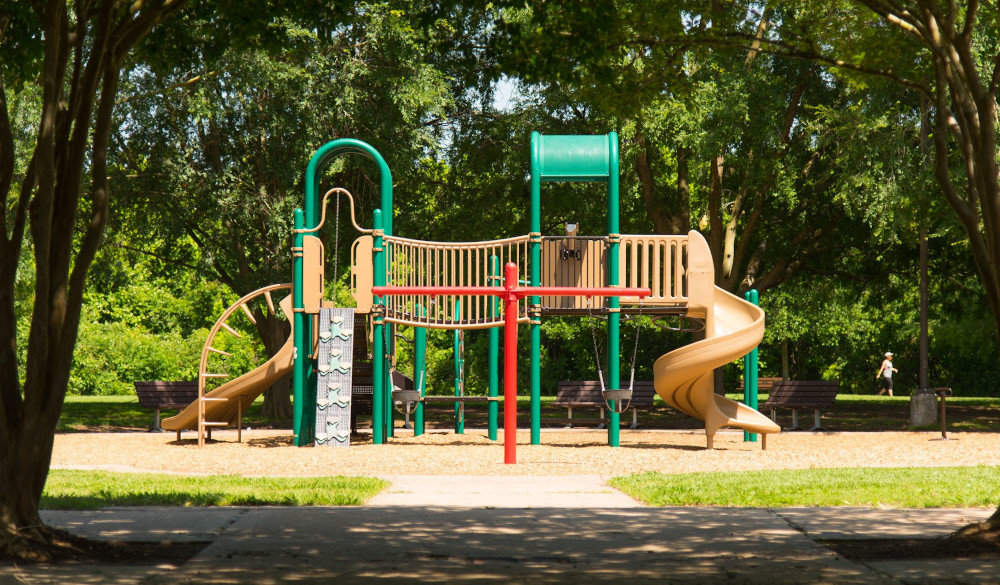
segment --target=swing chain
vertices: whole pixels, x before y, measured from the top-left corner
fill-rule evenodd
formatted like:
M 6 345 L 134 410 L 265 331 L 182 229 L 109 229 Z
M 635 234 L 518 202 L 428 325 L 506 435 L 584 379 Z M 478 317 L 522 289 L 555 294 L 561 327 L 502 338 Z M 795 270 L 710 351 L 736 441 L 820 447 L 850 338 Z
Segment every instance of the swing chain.
M 392 403 L 394 409 L 402 414 L 409 415 L 414 414 L 420 401 L 419 386 L 416 391 L 408 391 L 403 388 L 398 388 L 395 384 L 395 378 L 396 366 L 394 353 L 389 346 L 388 323 L 383 322 L 383 335 L 385 351 L 385 359 L 389 367 L 389 382 L 391 386 Z M 416 392 L 417 400 L 399 400 L 404 407 L 401 409 L 395 406 L 396 401 L 395 396 L 411 397 Z
M 599 378 L 602 396 L 606 390 L 603 371 L 600 360 L 600 356 L 597 343 L 594 322 L 595 319 L 593 314 L 592 305 L 592 297 L 588 296 L 587 299 L 587 305 L 591 335 L 592 339 L 595 358 L 595 363 Z
M 591 297 L 588 297 L 587 304 L 591 335 L 595 358 L 602 394 L 605 398 L 606 405 L 609 410 L 620 414 L 628 410 L 631 405 L 631 398 L 634 386 L 634 381 L 637 359 L 638 345 L 644 299 L 641 298 L 636 320 L 632 358 L 631 362 L 629 386 L 626 392 L 630 398 L 626 400 L 617 400 L 615 409 L 611 407 L 611 399 L 606 398 L 608 391 L 605 385 L 603 370 L 600 364 L 600 356 L 596 339 Z
M 629 385 L 629 390 L 633 390 L 634 381 L 637 359 L 637 354 L 642 313 L 644 302 L 644 297 L 640 297 L 638 312 L 636 318 L 633 354 L 631 362 L 630 380 Z

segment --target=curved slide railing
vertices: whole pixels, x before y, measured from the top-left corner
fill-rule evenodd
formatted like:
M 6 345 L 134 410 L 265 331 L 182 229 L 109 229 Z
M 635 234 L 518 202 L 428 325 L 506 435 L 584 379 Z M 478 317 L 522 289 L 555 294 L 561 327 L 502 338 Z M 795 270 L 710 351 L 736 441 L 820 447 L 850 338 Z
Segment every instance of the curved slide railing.
M 288 339 L 275 355 L 262 365 L 247 373 L 221 385 L 189 405 L 175 416 L 163 420 L 161 424 L 165 430 L 178 431 L 192 429 L 199 430 L 199 445 L 203 442 L 202 432 L 205 427 L 234 425 L 253 401 L 283 376 L 289 373 L 293 367 L 294 345 L 294 336 L 290 333 Z M 292 298 L 291 294 L 277 303 L 285 315 L 292 315 Z M 237 309 L 245 305 L 245 297 L 229 308 L 220 320 L 222 322 Z M 280 288 L 279 284 L 250 294 L 270 292 L 270 288 Z M 214 334 L 210 336 L 205 345 L 210 346 Z M 217 321 L 213 333 L 221 326 Z M 207 375 L 203 370 L 199 375 L 203 378 Z M 204 359 L 201 370 L 205 369 Z M 210 347 L 206 350 L 217 351 Z
M 705 318 L 705 338 L 661 356 L 654 364 L 653 371 L 654 388 L 659 396 L 673 407 L 691 416 L 705 421 L 708 448 L 712 448 L 717 429 L 728 426 L 766 435 L 780 432 L 780 427 L 764 415 L 749 406 L 726 398 L 714 392 L 714 370 L 747 354 L 761 342 L 764 330 L 764 313 L 760 308 L 713 285 L 713 267 L 709 248 L 701 235 L 692 231 L 689 242 L 689 296 L 688 315 Z

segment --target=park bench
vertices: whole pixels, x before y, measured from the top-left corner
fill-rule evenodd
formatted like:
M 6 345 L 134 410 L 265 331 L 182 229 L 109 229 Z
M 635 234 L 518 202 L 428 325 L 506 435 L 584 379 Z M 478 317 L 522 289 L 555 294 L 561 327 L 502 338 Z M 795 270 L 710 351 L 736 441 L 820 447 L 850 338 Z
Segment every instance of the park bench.
M 194 381 L 135 381 L 134 386 L 141 406 L 154 410 L 154 425 L 149 431 L 156 432 L 164 431 L 160 425 L 161 409 L 183 409 L 193 402 L 198 398 L 198 383 Z
M 600 381 L 562 381 L 558 383 L 556 399 L 552 404 L 558 407 L 565 407 L 567 411 L 567 419 L 545 419 L 549 420 L 566 420 L 570 428 L 574 423 L 585 424 L 598 424 L 600 429 L 607 422 L 604 411 L 607 405 L 601 390 L 601 385 Z M 648 408 L 652 406 L 655 393 L 652 381 L 634 381 L 632 399 L 627 405 L 632 411 L 632 423 L 629 428 L 637 429 L 637 409 L 642 408 Z M 600 412 L 600 418 L 573 418 L 573 407 L 586 408 L 598 408 Z
M 770 392 L 774 383 L 783 380 L 781 377 L 758 377 L 758 393 L 766 394 Z M 741 377 L 738 382 L 738 386 L 733 393 L 738 394 L 742 394 L 744 391 L 744 382 Z
M 799 381 L 779 380 L 773 383 L 768 399 L 760 405 L 759 411 L 770 410 L 772 420 L 776 420 L 776 409 L 781 408 L 788 408 L 792 410 L 792 426 L 785 430 L 801 430 L 798 423 L 797 410 L 801 408 L 814 408 L 815 424 L 809 431 L 825 430 L 821 424 L 821 409 L 828 408 L 833 405 L 839 390 L 839 381 Z

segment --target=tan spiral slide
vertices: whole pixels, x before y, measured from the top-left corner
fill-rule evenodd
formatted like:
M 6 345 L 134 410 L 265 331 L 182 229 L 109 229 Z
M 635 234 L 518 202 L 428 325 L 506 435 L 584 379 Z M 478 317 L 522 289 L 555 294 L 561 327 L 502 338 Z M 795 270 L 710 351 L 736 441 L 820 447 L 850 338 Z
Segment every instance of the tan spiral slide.
M 708 448 L 712 448 L 715 432 L 721 427 L 736 427 L 751 432 L 764 434 L 764 448 L 767 434 L 781 432 L 778 425 L 755 409 L 715 393 L 713 370 L 747 354 L 761 342 L 764 330 L 764 313 L 760 308 L 714 285 L 714 271 L 710 251 L 700 234 L 692 233 L 689 251 L 689 296 L 688 315 L 705 319 L 705 338 L 661 356 L 654 364 L 653 373 L 654 388 L 659 396 L 674 408 L 705 421 Z

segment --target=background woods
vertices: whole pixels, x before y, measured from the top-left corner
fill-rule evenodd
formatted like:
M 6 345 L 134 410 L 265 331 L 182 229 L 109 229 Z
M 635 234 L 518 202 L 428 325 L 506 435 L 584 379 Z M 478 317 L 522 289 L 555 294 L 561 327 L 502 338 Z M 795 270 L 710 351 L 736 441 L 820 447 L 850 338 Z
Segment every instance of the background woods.
M 64 396 L 127 393 L 136 379 L 192 379 L 207 330 L 229 302 L 263 285 L 290 281 L 291 210 L 301 205 L 304 167 L 315 149 L 333 138 L 358 137 L 384 153 L 395 178 L 397 235 L 434 240 L 485 240 L 528 233 L 528 134 L 620 133 L 623 233 L 705 233 L 713 252 L 718 285 L 739 294 L 758 288 L 769 324 L 761 350 L 762 375 L 841 380 L 842 392 L 871 393 L 882 352 L 893 350 L 903 393 L 920 386 L 921 249 L 927 251 L 928 384 L 950 386 L 960 395 L 995 396 L 1000 389 L 1000 193 L 997 164 L 996 90 L 1000 80 L 1000 23 L 994 10 L 919 0 L 900 4 L 875 1 L 774 3 L 606 2 L 352 2 L 308 0 L 278 12 L 270 2 L 148 1 L 0 2 L 0 193 L 4 201 L 0 270 L 0 541 L 8 550 L 47 540 L 36 513 Z M 551 319 L 544 324 L 543 392 L 553 393 L 557 381 L 595 377 L 588 321 Z M 599 235 L 605 226 L 602 193 L 585 185 L 553 185 L 544 191 L 543 233 L 560 234 L 566 221 L 579 222 L 581 235 Z M 355 237 L 343 207 L 325 229 L 329 286 L 345 304 L 349 243 Z M 283 344 L 288 324 L 260 314 L 253 335 L 229 347 L 237 367 L 252 368 Z M 377 197 L 372 169 L 360 160 L 332 168 L 324 182 L 354 192 L 361 223 L 368 226 Z M 688 334 L 665 333 L 644 321 L 639 326 L 638 379 L 648 379 L 654 357 L 689 341 Z M 451 337 L 435 332 L 431 337 L 429 388 L 444 393 L 452 389 Z M 485 393 L 486 333 L 466 338 L 466 384 L 471 393 Z M 268 393 L 265 414 L 279 419 L 290 415 L 287 380 Z M 724 372 L 727 389 L 740 375 L 738 363 Z

